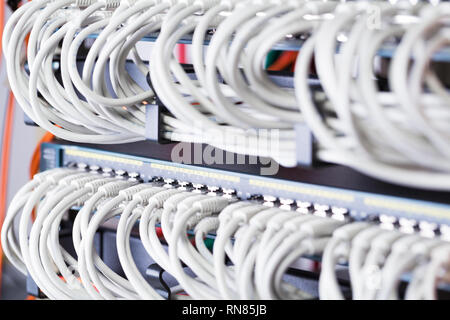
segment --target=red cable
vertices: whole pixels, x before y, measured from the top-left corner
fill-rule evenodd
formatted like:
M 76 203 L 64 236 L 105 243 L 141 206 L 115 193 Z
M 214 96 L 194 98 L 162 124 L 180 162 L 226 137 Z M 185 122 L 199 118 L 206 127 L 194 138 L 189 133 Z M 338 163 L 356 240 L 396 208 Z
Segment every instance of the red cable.
M 12 94 L 11 91 L 8 102 L 8 106 L 6 111 L 4 124 L 3 145 L 0 173 L 0 184 L 0 231 L 5 217 L 6 209 L 6 194 L 7 194 L 5 185 L 7 185 L 7 174 L 9 163 L 9 157 L 10 139 L 8 139 L 11 134 L 12 127 L 9 123 L 13 117 L 13 108 L 14 98 L 10 99 Z M 1 40 L 3 36 L 4 23 L 5 17 L 5 1 L 1 1 L 0 8 L 0 67 L 1 65 L 2 51 L 2 47 Z M 0 297 L 1 295 L 2 282 L 3 252 L 0 240 Z M 5 163 L 4 159 L 8 159 Z M 6 171 L 6 177 L 4 172 Z M 10 107 L 11 103 L 13 105 Z
M 186 45 L 184 44 L 178 44 L 178 53 L 179 63 L 183 64 L 187 63 L 186 50 Z

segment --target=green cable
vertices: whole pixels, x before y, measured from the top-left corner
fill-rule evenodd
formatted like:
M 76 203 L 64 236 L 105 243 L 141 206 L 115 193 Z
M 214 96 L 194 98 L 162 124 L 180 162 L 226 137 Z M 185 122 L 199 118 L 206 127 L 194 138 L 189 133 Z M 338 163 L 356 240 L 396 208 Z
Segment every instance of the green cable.
M 281 50 L 271 50 L 267 55 L 265 61 L 265 63 L 264 68 L 267 69 L 276 61 L 282 52 Z
M 207 237 L 204 241 L 205 244 L 208 249 L 212 250 L 213 248 L 214 243 L 214 239 L 208 238 Z

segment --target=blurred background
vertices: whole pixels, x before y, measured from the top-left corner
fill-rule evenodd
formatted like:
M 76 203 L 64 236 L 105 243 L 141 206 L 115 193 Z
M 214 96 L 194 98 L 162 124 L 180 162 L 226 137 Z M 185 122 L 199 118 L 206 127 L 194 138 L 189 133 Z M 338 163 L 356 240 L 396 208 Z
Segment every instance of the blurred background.
M 24 122 L 24 114 L 20 106 L 16 104 L 14 100 L 10 101 L 10 92 L 5 68 L 4 57 L 2 54 L 0 64 L 0 103 L 1 107 L 0 116 L 1 153 L 0 190 L 0 218 L 2 222 L 7 208 L 12 198 L 19 188 L 29 180 L 30 172 L 30 167 L 35 149 L 45 132 L 38 127 L 32 126 L 26 126 Z M 0 271 L 1 277 L 1 283 L 0 299 L 26 299 L 25 281 L 25 277 L 10 265 L 1 251 L 2 266 Z M 17 7 L 20 3 L 17 1 L 2 1 L 0 5 L 0 18 L 1 30 L 0 34 L 3 35 L 3 26 L 12 12 L 11 7 Z

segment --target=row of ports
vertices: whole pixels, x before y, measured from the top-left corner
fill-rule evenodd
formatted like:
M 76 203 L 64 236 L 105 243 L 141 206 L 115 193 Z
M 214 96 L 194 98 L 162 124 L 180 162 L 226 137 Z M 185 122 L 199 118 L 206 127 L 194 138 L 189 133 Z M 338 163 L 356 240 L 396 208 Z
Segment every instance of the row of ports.
M 194 183 L 178 180 L 171 178 L 156 176 L 145 179 L 137 172 L 130 172 L 120 169 L 114 169 L 107 167 L 102 167 L 95 165 L 88 165 L 84 163 L 69 163 L 67 167 L 75 168 L 79 170 L 100 174 L 106 177 L 112 177 L 120 179 L 124 179 L 133 180 L 141 182 L 150 182 L 169 188 L 178 188 L 197 193 L 202 193 L 210 195 L 216 195 L 228 197 L 236 197 L 236 190 L 228 188 L 222 188 L 217 186 Z
M 178 188 L 197 193 L 201 193 L 213 196 L 222 196 L 230 198 L 237 197 L 237 192 L 233 189 L 178 180 L 171 178 L 154 176 L 145 181 L 138 172 L 128 172 L 124 170 L 85 164 L 86 163 L 69 163 L 69 167 L 77 168 L 80 170 L 94 172 L 105 176 L 114 177 L 121 179 L 129 179 L 141 182 L 152 182 L 168 188 Z M 320 203 L 315 203 L 299 200 L 275 197 L 270 195 L 252 195 L 247 198 L 241 200 L 247 200 L 258 203 L 268 207 L 279 207 L 280 209 L 294 211 L 304 214 L 312 214 L 323 217 L 328 217 L 342 221 L 350 222 L 358 216 L 366 216 L 350 214 L 351 212 L 349 208 L 338 207 Z M 428 238 L 438 237 L 450 242 L 450 226 L 445 224 L 439 224 L 427 221 L 419 221 L 403 217 L 398 218 L 394 216 L 383 214 L 370 214 L 365 217 L 365 219 L 377 224 L 382 228 L 389 230 L 396 229 L 407 234 L 418 233 Z
M 326 205 L 327 204 L 314 203 L 298 200 L 283 198 L 279 198 L 269 195 L 253 195 L 248 198 L 248 200 L 260 203 L 265 206 L 272 207 L 278 207 L 281 209 L 291 211 L 296 211 L 302 214 L 312 214 L 323 217 L 330 217 L 342 221 L 351 221 L 350 211 L 346 208 Z
M 348 222 L 358 219 L 364 219 L 378 225 L 382 228 L 388 230 L 398 230 L 401 232 L 409 234 L 418 233 L 424 237 L 433 238 L 437 237 L 450 242 L 450 225 L 437 223 L 426 221 L 419 221 L 414 219 L 383 214 L 360 214 L 358 215 L 347 208 L 332 206 L 326 204 L 314 203 L 291 199 L 279 198 L 269 195 L 252 195 L 249 200 L 257 202 L 269 207 L 278 207 L 285 210 L 293 210 L 303 214 L 313 214 L 318 216 L 327 217 Z

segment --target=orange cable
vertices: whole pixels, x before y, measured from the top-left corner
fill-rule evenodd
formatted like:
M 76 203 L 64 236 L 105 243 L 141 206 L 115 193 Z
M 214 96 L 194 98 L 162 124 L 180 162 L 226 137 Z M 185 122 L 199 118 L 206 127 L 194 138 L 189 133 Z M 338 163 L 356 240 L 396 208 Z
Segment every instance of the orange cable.
M 38 173 L 40 165 L 41 151 L 41 147 L 42 143 L 49 142 L 53 140 L 54 136 L 51 132 L 46 132 L 42 138 L 41 138 L 36 147 L 33 153 L 29 169 L 30 179 L 32 179 L 36 173 Z M 36 217 L 36 213 L 34 208 L 31 215 L 32 221 L 34 221 Z
M 6 111 L 4 125 L 5 125 L 3 138 L 0 174 L 1 175 L 0 196 L 0 231 L 3 224 L 6 211 L 7 185 L 7 175 L 9 163 L 9 159 L 10 137 L 12 129 L 13 110 L 14 104 L 14 98 L 10 92 L 8 103 L 8 109 Z M 5 1 L 1 1 L 0 8 L 0 42 L 1 42 L 3 35 L 4 24 L 5 16 Z M 3 257 L 3 253 L 2 246 L 0 241 L 0 295 L 1 297 L 2 279 Z M 2 44 L 0 43 L 0 61 L 1 66 L 2 50 Z M 5 162 L 4 159 L 8 159 Z
M 11 143 L 14 115 L 14 94 L 10 91 L 8 99 L 8 104 L 5 117 L 5 122 L 2 145 L 1 165 L 0 172 L 0 231 L 4 220 L 6 212 L 7 192 L 10 155 Z M 0 286 L 2 281 L 3 253 L 1 243 L 0 244 Z
M 282 70 L 294 63 L 298 55 L 298 51 L 283 51 L 277 59 L 271 66 L 267 68 L 267 70 L 276 71 Z

